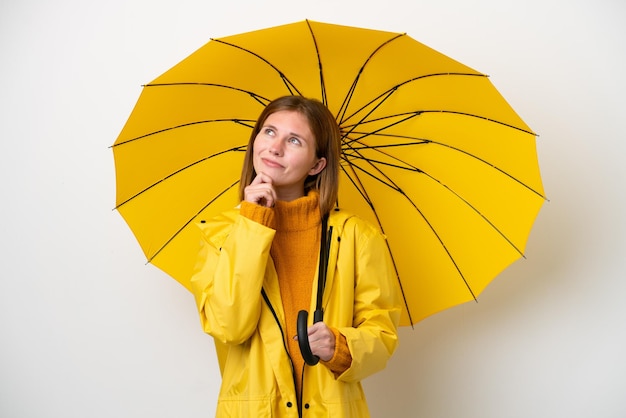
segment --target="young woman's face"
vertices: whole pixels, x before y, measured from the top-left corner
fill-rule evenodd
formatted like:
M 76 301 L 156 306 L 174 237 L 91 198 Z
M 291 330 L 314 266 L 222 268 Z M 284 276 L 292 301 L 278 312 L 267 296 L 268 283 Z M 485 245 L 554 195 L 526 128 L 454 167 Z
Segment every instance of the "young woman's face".
M 316 158 L 316 142 L 305 116 L 298 112 L 292 111 L 279 111 L 270 115 L 265 121 L 254 141 L 253 163 L 256 173 L 262 173 L 269 176 L 280 200 L 291 200 L 304 196 L 304 184 L 307 176 L 318 174 L 325 166 L 326 162 L 325 158 Z

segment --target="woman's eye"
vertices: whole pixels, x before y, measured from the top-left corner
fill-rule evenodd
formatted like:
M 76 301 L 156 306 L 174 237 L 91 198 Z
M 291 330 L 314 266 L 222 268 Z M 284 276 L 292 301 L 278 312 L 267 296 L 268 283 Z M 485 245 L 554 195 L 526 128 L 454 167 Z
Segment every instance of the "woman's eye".
M 295 137 L 291 137 L 289 140 L 289 142 L 293 144 L 298 145 L 300 144 L 300 140 L 299 139 Z
M 266 135 L 272 135 L 273 137 L 274 133 L 273 129 L 269 128 L 264 128 L 266 129 L 264 131 Z

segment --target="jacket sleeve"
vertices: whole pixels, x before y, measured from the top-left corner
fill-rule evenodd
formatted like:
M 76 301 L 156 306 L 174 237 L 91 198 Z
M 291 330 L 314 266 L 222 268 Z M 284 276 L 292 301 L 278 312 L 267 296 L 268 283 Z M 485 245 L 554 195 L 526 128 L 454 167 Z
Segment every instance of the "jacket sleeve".
M 401 309 L 401 294 L 391 262 L 384 237 L 377 230 L 361 225 L 355 228 L 355 262 L 354 271 L 355 279 L 353 317 L 353 326 L 340 328 L 340 332 L 345 336 L 352 356 L 352 365 L 338 379 L 349 382 L 359 381 L 385 368 L 387 362 L 397 347 L 398 341 L 397 330 Z
M 231 225 L 223 218 L 201 226 L 203 237 L 194 273 L 191 279 L 191 285 L 204 331 L 219 341 L 226 344 L 239 344 L 247 340 L 256 330 L 262 306 L 261 290 L 271 245 L 275 231 L 243 216 L 236 215 Z

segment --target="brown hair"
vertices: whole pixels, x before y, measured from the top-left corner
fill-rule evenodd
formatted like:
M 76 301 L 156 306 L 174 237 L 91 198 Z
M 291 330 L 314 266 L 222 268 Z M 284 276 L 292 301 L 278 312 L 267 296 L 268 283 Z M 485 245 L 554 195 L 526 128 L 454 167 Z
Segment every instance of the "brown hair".
M 326 166 L 319 174 L 306 178 L 304 186 L 306 195 L 310 190 L 317 190 L 320 195 L 320 211 L 323 217 L 335 206 L 337 200 L 340 157 L 340 130 L 334 117 L 325 105 L 315 99 L 305 98 L 301 96 L 284 96 L 270 102 L 261 113 L 251 133 L 244 160 L 239 190 L 239 199 L 244 200 L 244 190 L 256 176 L 253 164 L 253 145 L 256 137 L 268 117 L 272 114 L 279 111 L 295 111 L 306 117 L 316 142 L 316 158 L 326 158 Z

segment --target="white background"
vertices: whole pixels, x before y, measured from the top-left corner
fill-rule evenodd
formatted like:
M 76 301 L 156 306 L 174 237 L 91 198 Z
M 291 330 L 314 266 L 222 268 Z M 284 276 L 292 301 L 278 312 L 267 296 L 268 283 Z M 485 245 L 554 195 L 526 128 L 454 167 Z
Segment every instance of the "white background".
M 530 237 L 525 259 L 514 264 L 489 286 L 478 301 L 448 310 L 401 331 L 401 346 L 387 369 L 364 382 L 373 417 L 476 418 L 626 417 L 626 194 L 625 190 L 626 4 L 620 0 L 529 0 L 513 2 L 485 0 L 286 1 L 115 0 L 92 2 L 81 0 L 2 0 L 0 7 L 0 197 L 0 417 L 213 417 L 219 380 L 212 342 L 200 329 L 191 294 L 151 265 L 147 265 L 136 241 L 114 207 L 115 191 L 112 151 L 108 148 L 115 140 L 145 84 L 212 38 L 307 19 L 404 33 L 486 74 L 538 135 L 538 151 L 549 202 L 544 205 Z

